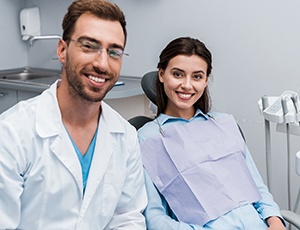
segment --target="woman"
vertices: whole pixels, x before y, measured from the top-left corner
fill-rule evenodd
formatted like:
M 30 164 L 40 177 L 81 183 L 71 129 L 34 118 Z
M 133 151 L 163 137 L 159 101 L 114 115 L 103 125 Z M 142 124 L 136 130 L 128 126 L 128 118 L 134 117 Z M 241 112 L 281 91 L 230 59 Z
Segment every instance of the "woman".
M 169 230 L 174 229 L 214 229 L 218 230 L 247 229 L 285 229 L 278 207 L 264 183 L 245 144 L 233 117 L 227 114 L 210 112 L 210 99 L 207 86 L 212 67 L 212 57 L 210 52 L 203 43 L 196 39 L 185 37 L 175 39 L 167 45 L 160 55 L 156 88 L 158 109 L 156 119 L 138 130 L 144 167 L 146 184 L 149 202 L 144 214 L 147 222 L 147 229 Z

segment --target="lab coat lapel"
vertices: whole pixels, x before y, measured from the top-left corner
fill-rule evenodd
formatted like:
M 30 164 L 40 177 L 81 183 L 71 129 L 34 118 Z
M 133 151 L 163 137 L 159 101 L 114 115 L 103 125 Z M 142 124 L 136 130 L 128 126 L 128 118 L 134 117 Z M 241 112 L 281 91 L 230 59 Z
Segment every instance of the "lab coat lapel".
M 93 159 L 90 170 L 86 189 L 82 206 L 81 212 L 85 212 L 95 193 L 99 185 L 103 179 L 113 153 L 116 148 L 117 143 L 106 122 L 102 115 L 101 116 L 99 122 L 97 139 Z
M 36 130 L 38 134 L 41 138 L 47 138 L 52 137 L 50 140 L 50 149 L 70 172 L 73 176 L 77 184 L 80 191 L 83 191 L 82 180 L 81 167 L 75 151 L 70 139 L 65 129 L 61 119 L 61 115 L 58 104 L 56 96 L 56 89 L 60 82 L 58 81 L 40 95 L 40 99 L 37 105 L 36 124 Z
M 66 131 L 65 131 L 60 134 L 60 135 L 56 137 L 50 146 L 50 149 L 62 163 L 69 171 L 73 176 L 77 184 L 78 188 L 81 192 L 82 195 L 84 193 L 83 192 L 82 171 L 81 166 L 75 151 L 70 139 Z

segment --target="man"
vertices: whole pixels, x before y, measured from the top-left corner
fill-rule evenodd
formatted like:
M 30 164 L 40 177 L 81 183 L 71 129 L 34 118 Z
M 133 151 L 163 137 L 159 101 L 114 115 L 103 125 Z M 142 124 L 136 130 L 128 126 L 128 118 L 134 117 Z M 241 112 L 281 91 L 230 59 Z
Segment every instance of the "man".
M 76 0 L 69 6 L 68 11 L 63 20 L 63 39 L 58 42 L 57 55 L 62 64 L 62 79 L 35 98 L 20 103 L 4 113 L 0 117 L 0 229 L 41 229 L 45 230 L 78 229 L 127 229 L 145 229 L 145 223 L 142 212 L 146 205 L 146 195 L 144 186 L 142 166 L 136 132 L 123 118 L 102 101 L 107 92 L 113 87 L 119 76 L 126 39 L 126 24 L 123 12 L 114 4 L 103 0 Z

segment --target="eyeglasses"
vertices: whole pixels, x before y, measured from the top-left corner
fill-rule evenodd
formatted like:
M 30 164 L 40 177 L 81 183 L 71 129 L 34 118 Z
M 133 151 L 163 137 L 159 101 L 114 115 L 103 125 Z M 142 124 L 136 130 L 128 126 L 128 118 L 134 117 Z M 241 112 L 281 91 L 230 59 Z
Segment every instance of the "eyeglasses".
M 129 56 L 129 54 L 125 53 L 124 53 L 123 49 L 116 47 L 106 48 L 102 47 L 99 43 L 86 39 L 80 39 L 76 40 L 70 39 L 70 41 L 77 43 L 81 48 L 83 52 L 89 54 L 94 55 L 96 54 L 100 55 L 105 48 L 107 52 L 107 55 L 111 58 L 115 60 L 121 61 L 123 56 L 124 55 Z

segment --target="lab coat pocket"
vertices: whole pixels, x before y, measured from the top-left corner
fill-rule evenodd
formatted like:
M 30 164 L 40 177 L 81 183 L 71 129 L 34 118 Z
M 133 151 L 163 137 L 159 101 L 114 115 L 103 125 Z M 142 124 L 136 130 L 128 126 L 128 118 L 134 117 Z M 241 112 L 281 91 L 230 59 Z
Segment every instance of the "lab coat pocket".
M 106 172 L 104 176 L 103 195 L 103 203 L 110 204 L 108 205 L 104 205 L 103 208 L 103 212 L 106 213 L 114 210 L 122 193 L 123 183 L 124 185 L 125 174 L 125 170 L 118 170 L 114 171 L 110 171 Z

